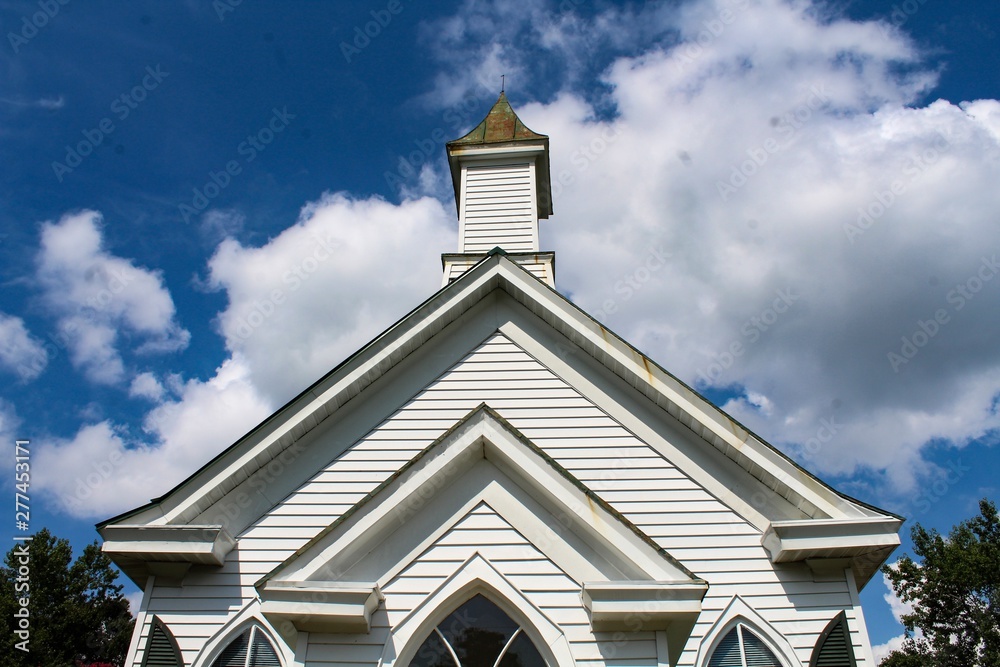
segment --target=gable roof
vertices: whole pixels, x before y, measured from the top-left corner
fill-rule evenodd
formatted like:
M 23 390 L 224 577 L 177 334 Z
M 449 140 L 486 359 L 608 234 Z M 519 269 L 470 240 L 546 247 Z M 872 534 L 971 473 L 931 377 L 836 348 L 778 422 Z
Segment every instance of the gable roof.
M 840 528 L 830 533 L 839 539 L 853 534 L 855 525 L 864 523 L 864 532 L 878 537 L 850 543 L 868 553 L 870 562 L 859 571 L 859 582 L 865 582 L 895 547 L 902 518 L 839 493 L 738 423 L 709 401 L 501 253 L 493 253 L 424 302 L 165 495 L 141 507 L 97 524 L 103 535 L 108 526 L 128 524 L 181 525 L 188 523 L 244 480 L 297 442 L 330 416 L 340 412 L 382 376 L 492 294 L 501 291 L 533 314 L 553 333 L 625 382 L 629 387 L 692 431 L 706 445 L 711 446 L 801 512 L 807 523 L 839 521 Z M 557 354 L 537 343 L 533 333 L 508 322 L 498 324 L 511 338 L 539 357 L 546 355 L 558 364 Z M 795 552 L 782 546 L 782 535 L 771 534 L 771 544 L 781 560 L 822 557 L 822 535 Z M 723 488 L 714 492 L 737 505 L 732 509 L 765 532 L 774 521 Z M 801 528 L 784 526 L 784 534 L 794 539 Z M 671 458 L 683 457 L 683 452 L 671 451 Z

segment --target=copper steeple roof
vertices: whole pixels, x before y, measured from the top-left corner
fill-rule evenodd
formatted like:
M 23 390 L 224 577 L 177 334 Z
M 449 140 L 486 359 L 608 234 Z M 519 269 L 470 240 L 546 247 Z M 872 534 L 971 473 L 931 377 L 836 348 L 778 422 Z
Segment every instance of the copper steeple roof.
M 530 141 L 547 140 L 548 136 L 539 134 L 526 127 L 513 110 L 502 91 L 497 101 L 482 122 L 466 135 L 447 144 L 449 148 L 463 146 L 493 144 L 523 141 Z

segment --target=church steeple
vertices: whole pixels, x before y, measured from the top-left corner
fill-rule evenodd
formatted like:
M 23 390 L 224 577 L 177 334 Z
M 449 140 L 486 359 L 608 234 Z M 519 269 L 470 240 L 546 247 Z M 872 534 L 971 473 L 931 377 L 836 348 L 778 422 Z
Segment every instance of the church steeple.
M 539 251 L 538 221 L 552 215 L 552 205 L 548 137 L 528 129 L 512 109 L 505 95 L 502 91 L 499 98 L 482 122 L 464 136 L 447 144 L 448 159 L 453 180 L 459 221 L 459 253 L 443 255 L 445 285 L 455 279 L 496 247 L 554 288 L 554 253 Z

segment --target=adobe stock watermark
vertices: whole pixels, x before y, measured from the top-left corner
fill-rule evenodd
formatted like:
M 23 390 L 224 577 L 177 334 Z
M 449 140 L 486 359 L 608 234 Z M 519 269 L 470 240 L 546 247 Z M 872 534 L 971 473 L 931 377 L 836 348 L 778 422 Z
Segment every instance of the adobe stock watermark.
M 847 223 L 842 227 L 849 242 L 853 245 L 857 239 L 870 229 L 898 200 L 908 189 L 911 184 L 932 165 L 936 163 L 951 145 L 943 135 L 938 134 L 933 144 L 915 156 L 906 157 L 901 169 L 902 177 L 892 181 L 887 190 L 875 191 L 869 203 L 859 208 L 857 221 L 853 224 Z
M 384 8 L 369 11 L 372 20 L 354 27 L 352 42 L 341 41 L 339 46 L 343 56 L 348 64 L 371 44 L 372 40 L 378 37 L 392 22 L 394 17 L 400 14 L 404 9 L 401 0 L 389 0 Z
M 960 311 L 991 281 L 1000 273 L 1000 264 L 995 253 L 991 257 L 982 256 L 980 266 L 967 280 L 954 286 L 946 295 L 946 302 L 951 306 L 951 310 L 944 307 L 939 308 L 927 319 L 918 319 L 914 330 L 911 334 L 902 336 L 899 350 L 887 352 L 888 362 L 894 373 L 898 373 L 902 367 L 906 365 L 941 332 L 944 326 L 951 322 L 952 313 Z
M 241 174 L 245 165 L 252 162 L 285 130 L 296 115 L 289 112 L 286 106 L 279 110 L 273 107 L 271 118 L 259 129 L 245 138 L 236 148 L 236 152 L 243 160 L 233 159 L 228 160 L 219 171 L 210 170 L 206 181 L 202 186 L 193 188 L 191 203 L 180 203 L 177 208 L 185 223 L 189 223 L 192 216 L 196 216 L 208 208 L 210 202 L 219 196 L 223 190 L 231 184 L 233 178 Z
M 706 48 L 725 33 L 726 29 L 735 22 L 738 14 L 750 7 L 750 0 L 733 0 L 726 3 L 717 3 L 718 10 L 713 18 L 708 19 L 702 22 L 702 28 L 694 37 L 694 41 L 685 43 L 674 52 L 673 60 L 677 71 L 681 71 L 694 62 L 704 54 Z
M 944 477 L 922 487 L 922 492 L 915 502 L 916 509 L 923 513 L 929 512 L 934 504 L 942 500 L 952 487 L 964 477 L 966 473 L 973 469 L 969 466 L 963 465 L 960 458 L 948 462 Z
M 879 22 L 880 29 L 884 37 L 890 37 L 892 32 L 892 28 L 898 29 L 909 20 L 909 18 L 915 15 L 928 0 L 904 0 L 903 2 L 893 5 L 892 10 L 889 15 L 888 21 Z
M 593 313 L 593 317 L 600 322 L 606 322 L 608 316 L 617 313 L 621 303 L 629 301 L 650 281 L 653 275 L 665 266 L 672 254 L 659 247 L 649 245 L 647 249 L 647 254 L 644 261 L 616 281 L 612 288 L 617 296 L 603 300 L 600 309 Z
M 820 418 L 820 425 L 817 429 L 815 435 L 807 439 L 803 445 L 802 453 L 803 457 L 807 460 L 815 458 L 823 448 L 827 444 L 833 440 L 836 436 L 844 427 L 844 425 L 837 423 L 835 415 L 828 418 Z
M 313 235 L 314 246 L 311 253 L 282 274 L 282 281 L 287 287 L 288 294 L 297 291 L 319 269 L 320 265 L 332 258 L 342 243 L 329 234 L 325 239 Z M 262 300 L 255 300 L 248 312 L 237 320 L 234 334 L 244 342 L 286 302 L 287 294 L 285 289 L 275 288 Z
M 712 386 L 726 370 L 732 367 L 737 359 L 745 354 L 750 345 L 754 344 L 777 323 L 781 316 L 788 312 L 801 297 L 790 288 L 776 290 L 776 297 L 771 304 L 756 315 L 749 318 L 740 327 L 741 338 L 734 339 L 722 352 L 714 355 L 706 369 L 699 368 L 697 372 L 698 378 L 707 386 Z
M 458 102 L 444 111 L 442 121 L 447 124 L 447 129 L 439 126 L 434 129 L 424 138 L 414 140 L 415 149 L 404 156 L 400 156 L 395 172 L 385 171 L 384 176 L 387 185 L 394 190 L 402 189 L 408 179 L 413 179 L 418 175 L 422 166 L 433 161 L 443 146 L 449 141 L 449 137 L 464 129 L 472 114 L 481 113 L 483 105 L 493 101 L 496 91 L 480 79 L 475 88 Z
M 772 125 L 775 129 L 773 135 L 768 137 L 758 146 L 746 150 L 747 159 L 731 167 L 728 179 L 724 181 L 718 179 L 716 186 L 720 197 L 724 203 L 741 188 L 745 186 L 768 162 L 770 158 L 790 146 L 796 135 L 830 99 L 823 84 L 811 86 L 809 98 L 781 116 L 772 119 Z
M 242 4 L 243 0 L 213 0 L 212 7 L 214 11 L 215 11 L 220 22 L 224 22 L 226 15 L 233 12 Z
M 578 145 L 569 159 L 574 170 L 562 169 L 551 178 L 551 194 L 553 201 L 557 200 L 565 188 L 574 184 L 578 175 L 585 172 L 604 155 L 611 145 L 615 143 L 621 136 L 622 132 L 620 127 L 610 125 L 603 128 L 600 133 L 593 137 L 586 144 Z
M 56 178 L 61 183 L 65 175 L 71 173 L 80 166 L 85 158 L 93 153 L 117 127 L 111 117 L 104 117 L 97 123 L 96 127 L 82 130 L 83 138 L 74 145 L 65 145 L 66 154 L 63 162 L 53 161 L 51 165 Z M 140 82 L 129 90 L 116 97 L 110 104 L 110 110 L 120 122 L 126 120 L 131 114 L 170 74 L 161 70 L 161 64 L 154 66 L 147 66 Z
M 69 4 L 70 0 L 40 0 L 37 4 L 40 10 L 28 15 L 24 15 L 21 20 L 21 26 L 18 32 L 9 31 L 7 35 L 9 42 L 14 53 L 18 54 L 22 46 L 26 45 L 60 13 L 62 7 Z

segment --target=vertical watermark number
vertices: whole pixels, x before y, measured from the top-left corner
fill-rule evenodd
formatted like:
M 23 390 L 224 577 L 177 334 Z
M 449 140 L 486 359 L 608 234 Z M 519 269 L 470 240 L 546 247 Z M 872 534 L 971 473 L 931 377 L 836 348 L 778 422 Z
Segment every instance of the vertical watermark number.
M 28 533 L 30 526 L 30 452 L 28 440 L 16 440 L 14 456 L 15 462 L 15 528 L 18 532 L 13 537 L 14 541 L 21 542 L 14 549 L 17 570 L 14 580 L 14 597 L 16 601 L 14 616 L 15 624 L 14 633 L 19 641 L 15 641 L 15 648 L 29 653 L 30 629 L 30 564 L 29 543 L 32 538 Z

